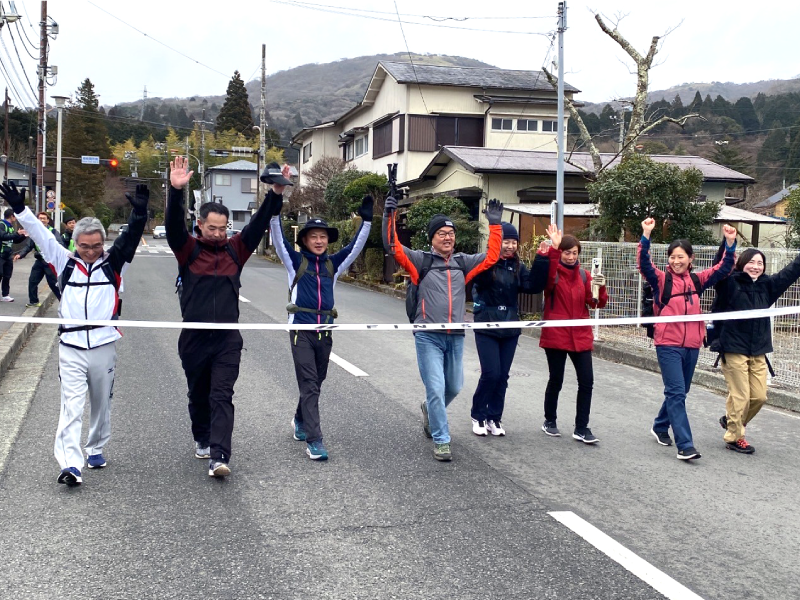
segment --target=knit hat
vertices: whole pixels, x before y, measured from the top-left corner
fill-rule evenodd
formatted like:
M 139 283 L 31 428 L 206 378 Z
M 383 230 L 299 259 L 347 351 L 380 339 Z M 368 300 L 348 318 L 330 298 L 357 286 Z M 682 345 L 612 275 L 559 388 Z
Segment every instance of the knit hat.
M 430 220 L 428 226 L 428 235 L 429 241 L 432 240 L 436 232 L 443 227 L 452 227 L 455 231 L 455 225 L 451 219 L 445 215 L 441 214 L 435 214 Z
M 502 222 L 502 237 L 505 241 L 505 239 L 515 240 L 519 241 L 519 235 L 517 230 L 515 226 L 508 222 Z

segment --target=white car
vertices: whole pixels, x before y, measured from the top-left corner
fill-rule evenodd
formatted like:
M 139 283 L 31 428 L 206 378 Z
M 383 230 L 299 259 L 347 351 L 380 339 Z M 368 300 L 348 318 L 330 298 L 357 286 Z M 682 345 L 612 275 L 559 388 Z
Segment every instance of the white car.
M 153 231 L 152 237 L 155 239 L 164 238 L 166 237 L 166 231 L 165 226 L 156 226 Z

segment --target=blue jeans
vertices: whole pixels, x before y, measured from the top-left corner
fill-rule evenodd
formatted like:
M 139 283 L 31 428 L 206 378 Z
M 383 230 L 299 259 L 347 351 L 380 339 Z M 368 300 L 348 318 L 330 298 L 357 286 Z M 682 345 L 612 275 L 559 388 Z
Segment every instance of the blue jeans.
M 450 443 L 450 438 L 446 408 L 461 390 L 463 383 L 463 356 L 464 336 L 430 332 L 415 332 L 415 343 L 420 374 L 426 389 L 426 401 L 431 432 L 434 442 L 439 443 Z
M 699 354 L 699 349 L 671 346 L 656 346 L 656 351 L 664 385 L 664 391 L 665 399 L 653 425 L 653 430 L 657 432 L 667 432 L 671 425 L 678 450 L 682 450 L 693 446 L 692 436 L 685 405 L 686 397 L 689 391 Z

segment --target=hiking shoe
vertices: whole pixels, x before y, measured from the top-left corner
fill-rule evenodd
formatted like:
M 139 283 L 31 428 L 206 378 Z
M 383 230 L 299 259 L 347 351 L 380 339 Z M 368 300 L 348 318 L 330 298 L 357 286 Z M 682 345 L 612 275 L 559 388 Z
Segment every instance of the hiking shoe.
M 436 460 L 443 461 L 452 461 L 452 456 L 451 451 L 449 443 L 434 443 L 434 456 Z
M 201 442 L 195 441 L 195 458 L 200 459 L 210 459 L 210 448 L 208 442 Z
M 726 443 L 726 447 L 731 450 L 741 453 L 747 454 L 751 454 L 755 452 L 755 448 L 746 441 L 744 437 L 734 442 L 730 442 Z
M 80 485 L 82 482 L 81 471 L 75 467 L 69 467 L 62 470 L 57 480 L 58 484 L 65 484 L 70 487 Z
M 88 468 L 92 469 L 105 467 L 107 465 L 106 461 L 101 453 L 97 454 L 88 456 Z
M 472 419 L 472 429 L 474 434 L 480 436 L 487 436 L 487 432 L 486 421 Z
M 720 417 L 719 422 L 722 428 L 726 430 L 727 430 L 728 421 L 727 416 L 728 415 L 722 415 L 724 416 Z
M 651 428 L 651 433 L 656 437 L 658 444 L 665 446 L 672 446 L 673 444 L 672 440 L 668 432 L 657 432 Z
M 502 425 L 500 421 L 489 420 L 487 423 L 487 430 L 494 436 L 505 436 L 506 434 L 505 430 Z
M 559 437 L 561 436 L 560 432 L 557 427 L 555 421 L 545 421 L 542 426 L 542 431 L 548 435 L 554 437 Z
M 432 438 L 432 434 L 430 428 L 428 413 L 426 402 L 423 401 L 421 405 L 421 409 L 423 417 L 423 427 L 424 433 L 428 438 Z
M 9 296 L 2 296 L 4 297 L 0 298 L 0 301 L 5 302 L 14 302 L 14 298 Z
M 27 308 L 37 307 L 41 307 L 41 303 L 40 302 L 30 303 L 30 302 L 25 304 Z
M 321 439 L 317 441 L 308 443 L 307 444 L 306 452 L 311 460 L 323 460 L 323 461 L 328 459 L 328 453 Z
M 223 461 L 211 459 L 209 462 L 209 471 L 208 473 L 210 477 L 214 477 L 221 478 L 231 474 L 231 471 L 227 463 Z
M 296 420 L 296 418 L 292 418 L 293 431 L 293 439 L 299 441 L 306 441 L 306 434 L 304 428 L 303 423 Z
M 572 437 L 577 440 L 581 441 L 586 444 L 594 444 L 600 441 L 594 436 L 589 428 L 585 428 L 582 430 L 575 429 Z
M 679 450 L 676 457 L 680 460 L 690 460 L 697 459 L 701 458 L 701 454 L 693 447 L 689 447 L 682 450 Z

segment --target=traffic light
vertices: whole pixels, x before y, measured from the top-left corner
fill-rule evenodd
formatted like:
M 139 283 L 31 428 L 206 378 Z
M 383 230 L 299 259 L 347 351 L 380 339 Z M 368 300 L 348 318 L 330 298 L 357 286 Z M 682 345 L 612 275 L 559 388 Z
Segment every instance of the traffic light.
M 100 164 L 105 167 L 109 170 L 111 174 L 115 175 L 117 174 L 117 170 L 119 163 L 118 159 L 112 157 L 108 159 L 100 159 Z

